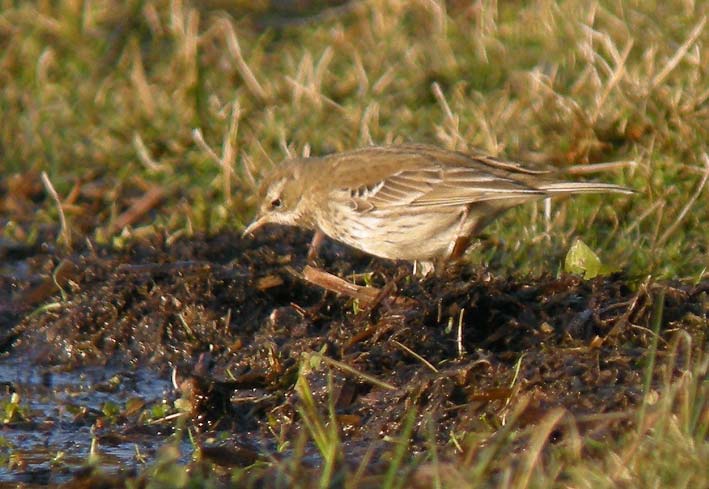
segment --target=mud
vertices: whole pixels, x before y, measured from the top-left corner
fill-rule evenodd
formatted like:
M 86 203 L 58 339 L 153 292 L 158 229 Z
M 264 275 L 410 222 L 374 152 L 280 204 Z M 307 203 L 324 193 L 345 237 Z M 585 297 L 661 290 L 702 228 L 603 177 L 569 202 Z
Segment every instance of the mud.
M 11 453 L 23 460 L 0 475 L 0 480 L 40 484 L 81 479 L 93 438 L 110 473 L 128 475 L 155 458 L 155 448 L 186 428 L 193 438 L 181 448 L 187 452 L 199 447 L 202 458 L 222 467 L 244 467 L 260 460 L 277 460 L 293 453 L 281 447 L 304 431 L 304 385 L 311 391 L 315 410 L 327 421 L 333 408 L 347 460 L 357 466 L 368 449 L 373 454 L 367 470 L 374 474 L 384 469 L 385 437 L 398 435 L 408 412 L 416 411 L 411 447 L 423 450 L 432 438 L 440 445 L 441 457 L 457 457 L 451 435 L 496 429 L 514 406 L 525 400 L 520 426 L 536 423 L 555 406 L 568 410 L 583 435 L 600 439 L 618 435 L 632 425 L 631 409 L 640 403 L 655 321 L 659 321 L 658 364 L 653 386 L 659 386 L 661 372 L 682 370 L 682 354 L 669 356 L 679 332 L 688 332 L 694 349 L 706 349 L 707 281 L 694 285 L 646 282 L 619 275 L 587 281 L 574 276 L 501 277 L 488 270 L 469 268 L 444 277 L 414 278 L 409 265 L 378 260 L 331 242 L 324 247 L 319 267 L 343 278 L 387 290 L 375 304 L 365 306 L 302 280 L 309 235 L 292 229 L 269 228 L 253 240 L 229 233 L 172 240 L 165 236 L 134 242 L 119 250 L 87 244 L 69 254 L 46 246 L 24 247 L 3 243 L 4 264 L 0 281 L 0 345 L 3 357 L 5 398 L 19 392 L 27 411 L 3 425 Z M 44 455 L 29 457 L 16 430 L 52 432 L 66 423 L 76 430 L 76 447 L 47 441 Z M 51 381 L 39 390 L 43 378 L 90 371 L 101 378 L 81 376 L 69 382 L 87 395 L 76 402 L 76 394 L 57 395 Z M 322 462 L 313 443 L 304 444 L 302 462 L 313 469 Z M 58 450 L 67 454 L 62 461 L 50 461 Z M 106 447 L 114 446 L 116 457 L 106 457 Z M 134 379 L 150 378 L 149 388 Z M 553 435 L 560 440 L 566 435 L 561 428 Z

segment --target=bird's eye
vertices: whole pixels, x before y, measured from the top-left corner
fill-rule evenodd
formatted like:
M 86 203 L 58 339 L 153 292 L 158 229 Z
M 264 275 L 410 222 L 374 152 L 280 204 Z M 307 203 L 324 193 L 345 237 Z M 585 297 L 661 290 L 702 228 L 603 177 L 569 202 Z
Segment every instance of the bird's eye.
M 282 206 L 282 202 L 280 198 L 277 198 L 271 201 L 271 208 L 274 209 L 280 208 Z

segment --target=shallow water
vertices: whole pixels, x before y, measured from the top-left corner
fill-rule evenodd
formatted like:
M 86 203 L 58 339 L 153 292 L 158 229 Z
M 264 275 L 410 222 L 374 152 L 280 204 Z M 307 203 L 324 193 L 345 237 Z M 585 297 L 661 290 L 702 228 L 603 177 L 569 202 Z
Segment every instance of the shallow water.
M 130 370 L 107 367 L 83 367 L 68 371 L 34 364 L 24 360 L 6 358 L 0 361 L 0 381 L 3 391 L 1 396 L 3 421 L 0 430 L 0 483 L 21 483 L 25 487 L 65 482 L 93 463 L 109 474 L 136 469 L 154 459 L 157 448 L 170 439 L 174 422 L 162 425 L 151 420 L 151 416 L 160 412 L 160 406 L 168 403 L 170 407 L 175 396 L 170 381 L 145 368 Z M 7 410 L 11 408 L 13 392 L 21 413 L 7 422 Z M 181 442 L 186 457 L 190 449 L 189 444 Z

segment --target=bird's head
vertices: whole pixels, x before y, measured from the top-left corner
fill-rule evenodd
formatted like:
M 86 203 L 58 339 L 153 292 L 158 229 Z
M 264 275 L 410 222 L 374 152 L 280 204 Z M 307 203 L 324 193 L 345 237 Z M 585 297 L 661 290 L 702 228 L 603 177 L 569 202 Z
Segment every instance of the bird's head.
M 252 233 L 267 223 L 290 225 L 296 225 L 301 224 L 303 213 L 302 205 L 306 182 L 304 176 L 304 170 L 305 160 L 301 159 L 287 160 L 263 179 L 258 194 L 260 205 L 256 218 L 243 232 L 244 236 Z

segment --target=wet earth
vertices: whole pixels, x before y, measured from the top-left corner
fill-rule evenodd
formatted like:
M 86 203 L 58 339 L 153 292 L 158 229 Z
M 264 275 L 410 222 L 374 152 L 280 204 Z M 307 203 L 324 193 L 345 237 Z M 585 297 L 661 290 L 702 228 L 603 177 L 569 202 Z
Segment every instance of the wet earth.
M 451 440 L 470 432 L 494 430 L 523 398 L 526 406 L 519 419 L 520 426 L 533 425 L 554 407 L 567 409 L 583 436 L 600 439 L 618 435 L 633 425 L 633 409 L 644 399 L 643 383 L 656 328 L 659 332 L 654 388 L 659 388 L 662 367 L 681 372 L 683 354 L 668 359 L 679 334 L 690 333 L 692 349 L 705 350 L 709 284 L 658 283 L 616 275 L 587 281 L 575 276 L 510 278 L 472 267 L 443 277 L 413 278 L 410 265 L 379 260 L 330 242 L 324 247 L 318 267 L 353 282 L 380 289 L 378 299 L 366 303 L 327 291 L 302 278 L 309 234 L 276 226 L 249 240 L 233 234 L 173 239 L 162 235 L 114 249 L 86 243 L 69 253 L 46 245 L 29 246 L 0 242 L 0 375 L 3 422 L 0 434 L 0 483 L 23 483 L 26 487 L 82 481 L 98 466 L 117 481 L 154 462 L 163 445 L 177 446 L 176 460 L 188 463 L 198 450 L 201 459 L 225 468 L 245 467 L 260 461 L 276 461 L 300 450 L 303 463 L 316 468 L 322 461 L 314 443 L 293 444 L 308 429 L 303 419 L 314 414 L 338 423 L 343 451 L 356 467 L 368 453 L 368 471 L 379 472 L 390 444 L 386 440 L 399 434 L 409 413 L 415 412 L 411 446 L 424 449 L 434 437 L 444 457 L 456 458 L 461 450 Z M 553 435 L 563 440 L 563 429 Z

